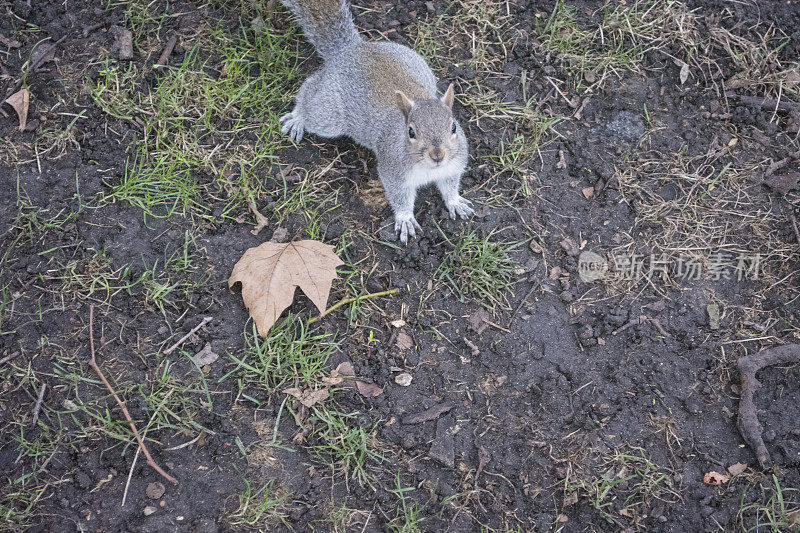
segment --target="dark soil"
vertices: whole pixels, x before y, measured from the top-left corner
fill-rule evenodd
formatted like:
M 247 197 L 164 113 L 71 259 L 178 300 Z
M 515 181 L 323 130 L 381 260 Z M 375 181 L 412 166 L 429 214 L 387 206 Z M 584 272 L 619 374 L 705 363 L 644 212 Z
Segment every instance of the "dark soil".
M 403 249 L 382 244 L 390 209 L 366 204 L 360 193 L 375 176 L 373 157 L 346 139 L 282 149 L 279 162 L 311 166 L 340 153 L 333 170 L 341 208 L 322 216 L 326 242 L 336 244 L 347 230 L 360 230 L 346 254 L 350 266 L 369 254 L 363 282 L 369 293 L 399 287 L 400 294 L 375 301 L 362 328 L 349 327 L 345 312 L 334 312 L 319 323 L 320 332 L 334 333 L 342 343 L 327 365 L 352 360 L 357 375 L 385 388 L 382 395 L 368 399 L 349 389 L 336 395 L 337 410 L 355 414 L 358 426 L 375 425 L 385 461 L 373 464 L 374 481 L 363 485 L 332 472 L 291 439 L 299 430 L 291 416 L 282 416 L 277 431 L 279 444 L 256 457 L 253 446 L 270 441 L 283 396 L 240 381 L 231 356 L 241 357 L 250 326 L 241 295 L 227 290 L 227 276 L 244 251 L 267 240 L 278 225 L 302 239 L 305 219 L 294 215 L 253 237 L 250 226 L 227 218 L 149 217 L 127 202 L 104 202 L 101 197 L 122 174 L 138 125 L 104 115 L 84 89 L 88 63 L 109 52 L 115 39 L 107 27 L 122 20 L 122 8 L 91 2 L 0 1 L 0 35 L 21 41 L 18 50 L 1 45 L 0 97 L 6 95 L 38 40 L 62 38 L 53 60 L 28 77 L 35 131 L 20 132 L 10 107 L 0 119 L 1 142 L 24 152 L 46 128 L 65 128 L 79 112 L 74 143 L 59 160 L 23 156 L 0 164 L 1 291 L 0 358 L 20 353 L 0 367 L 0 470 L 6 499 L 29 475 L 42 489 L 29 525 L 33 531 L 226 531 L 247 479 L 273 482 L 291 495 L 286 517 L 273 530 L 330 531 L 329 510 L 343 506 L 360 511 L 347 531 L 384 531 L 398 512 L 397 485 L 415 488 L 405 497 L 421 507 L 422 531 L 737 531 L 755 526 L 753 511 L 740 516 L 742 505 L 769 500 L 773 472 L 783 489 L 800 489 L 800 384 L 796 368 L 769 367 L 758 374 L 762 385 L 755 399 L 775 470 L 763 472 L 735 426 L 739 392 L 736 358 L 798 336 L 798 245 L 788 217 L 797 211 L 796 190 L 782 196 L 759 178 L 771 160 L 791 159 L 786 170 L 797 171 L 798 140 L 786 116 L 734 103 L 697 80 L 678 85 L 679 67 L 663 53 L 645 54 L 645 75 L 621 72 L 586 102 L 579 119 L 546 77 L 567 78 L 559 62 L 539 50 L 534 21 L 552 11 L 552 2 L 512 2 L 507 5 L 521 33 L 494 88 L 509 101 L 521 103 L 520 72 L 527 72 L 528 90 L 551 113 L 571 117 L 555 126 L 559 135 L 536 157 L 537 195 L 516 197 L 517 181 L 486 166 L 509 132 L 499 119 L 472 123 L 467 108 L 455 110 L 471 142 L 472 161 L 464 178 L 465 197 L 485 200 L 499 191 L 514 201 L 482 210 L 470 223 L 449 221 L 436 191 L 425 191 L 416 204 L 423 233 Z M 794 252 L 769 262 L 770 280 L 704 280 L 677 283 L 641 282 L 618 293 L 580 280 L 574 245 L 606 253 L 631 238 L 643 254 L 663 229 L 642 219 L 635 202 L 621 195 L 617 174 L 644 154 L 705 154 L 727 145 L 734 136 L 739 141 L 718 166 L 760 163 L 742 178 L 754 204 L 777 213 L 768 233 Z M 121 505 L 136 447 L 98 431 L 80 432 L 93 421 L 63 414 L 72 402 L 101 398 L 109 417 L 118 423 L 123 416 L 89 367 L 88 306 L 94 305 L 98 361 L 113 382 L 120 384 L 141 430 L 148 416 L 134 386 L 152 381 L 167 360 L 176 376 L 197 374 L 189 358 L 207 343 L 221 356 L 206 376 L 214 407 L 204 408 L 205 392 L 194 393 L 194 421 L 211 431 L 194 444 L 168 452 L 199 434 L 164 428 L 147 436 L 154 458 L 181 483 L 171 487 L 139 456 Z M 467 225 L 498 240 L 524 242 L 512 255 L 521 268 L 507 310 L 487 315 L 493 323 L 478 333 L 468 325 L 481 304 L 460 301 L 444 283 L 429 285 L 449 248 L 446 239 Z M 65 273 L 98 274 L 118 286 L 182 247 L 187 229 L 197 233 L 195 265 L 183 276 L 204 279 L 201 288 L 172 300 L 162 311 L 147 300 L 144 287 L 88 291 Z M 702 15 L 730 28 L 772 25 L 793 38 L 781 53 L 795 61 L 800 47 L 800 3 L 744 2 L 692 2 Z M 635 480 L 616 486 L 605 507 L 594 506 L 589 484 L 607 474 L 619 480 L 631 473 L 609 462 L 617 451 L 638 456 L 641 449 L 675 493 L 625 501 Z M 369 10 L 356 10 L 359 27 L 407 44 L 412 12 L 428 13 L 425 1 L 387 8 L 379 2 L 362 2 Z M 174 30 L 182 37 L 169 63 L 179 64 L 192 36 L 185 19 L 201 15 L 235 28 L 238 15 L 235 6 L 179 4 L 159 35 L 163 43 Z M 18 463 L 20 430 L 28 441 L 69 434 L 46 464 L 27 455 Z M 19 216 L 19 193 L 64 224 L 28 232 Z M 704 484 L 703 475 L 742 462 L 750 469 L 720 487 Z M 169 357 L 160 354 L 206 316 L 214 320 Z M 389 342 L 400 315 L 416 345 L 407 351 Z M 409 416 L 445 403 L 453 408 L 427 422 L 409 424 Z M 444 64 L 441 78 L 469 86 L 462 67 Z M 40 384 L 47 384 L 38 426 L 29 425 Z M 165 496 L 151 501 L 145 488 L 156 480 L 166 483 Z M 706 304 L 718 304 L 722 314 L 718 330 L 710 323 Z M 290 310 L 307 316 L 316 313 L 301 295 Z M 414 375 L 408 388 L 395 384 L 396 367 Z M 581 17 L 590 17 L 600 2 L 576 2 Z M 335 284 L 330 304 L 347 295 L 346 287 Z M 749 250 L 769 256 L 768 242 L 755 242 Z M 244 204 L 233 215 L 251 220 Z M 797 508 L 798 495 L 787 491 L 785 498 Z M 644 102 L 657 128 L 645 123 Z M 647 319 L 613 333 L 641 315 Z M 136 52 L 133 62 L 155 61 Z M 380 342 L 367 347 L 368 330 Z M 659 194 L 681 195 L 667 185 Z

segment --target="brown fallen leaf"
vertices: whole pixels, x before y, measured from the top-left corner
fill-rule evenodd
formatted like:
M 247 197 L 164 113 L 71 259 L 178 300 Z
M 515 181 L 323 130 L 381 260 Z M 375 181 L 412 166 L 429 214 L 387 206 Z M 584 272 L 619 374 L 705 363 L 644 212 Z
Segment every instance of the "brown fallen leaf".
M 24 132 L 26 125 L 29 106 L 29 92 L 26 88 L 22 88 L 17 92 L 8 97 L 4 102 L 8 104 L 16 111 L 19 119 L 19 130 Z
M 564 250 L 569 256 L 577 256 L 580 252 L 580 248 L 574 240 L 569 237 L 565 237 L 560 243 L 561 246 Z
M 679 75 L 680 84 L 683 85 L 688 79 L 690 71 L 689 65 L 686 63 L 681 61 L 681 67 Z
M 356 380 L 356 388 L 359 393 L 363 396 L 369 398 L 378 396 L 383 393 L 383 389 L 377 385 L 373 383 Z
M 800 524 L 800 509 L 796 509 L 787 513 L 787 524 L 792 528 L 797 528 Z
M 468 328 L 476 333 L 481 334 L 489 326 L 485 321 L 486 319 L 490 319 L 490 315 L 485 309 L 481 308 L 470 316 L 468 319 Z
M 344 361 L 337 366 L 331 373 L 331 377 L 324 377 L 323 382 L 331 386 L 335 386 L 343 383 L 350 387 L 355 386 L 356 390 L 363 396 L 369 398 L 378 396 L 383 393 L 383 389 L 374 383 L 355 379 L 354 371 L 352 365 L 349 361 Z
M 403 424 L 417 424 L 436 419 L 443 414 L 448 412 L 454 408 L 454 404 L 448 402 L 444 402 L 433 406 L 421 412 L 404 417 L 402 421 Z
M 578 492 L 576 491 L 564 497 L 563 502 L 563 507 L 567 507 L 576 504 L 578 501 Z
M 716 472 L 717 471 L 710 471 L 704 475 L 703 482 L 708 485 L 714 486 L 718 486 L 728 482 L 730 480 L 730 476 Z
M 352 363 L 348 361 L 343 361 L 345 362 L 340 363 L 337 367 L 333 372 L 339 375 L 352 377 L 355 375 Z
M 396 343 L 397 347 L 403 350 L 410 349 L 414 347 L 414 341 L 412 337 L 404 330 L 400 330 L 397 336 Z
M 0 35 L 0 43 L 9 48 L 17 48 L 21 47 L 21 43 L 20 42 L 13 39 L 8 38 L 1 34 Z
M 165 486 L 160 482 L 152 482 L 147 485 L 146 490 L 146 495 L 151 499 L 156 500 L 162 497 L 166 490 Z
M 748 465 L 740 462 L 737 462 L 727 468 L 728 473 L 732 476 L 736 476 L 742 474 L 746 470 Z
M 209 365 L 214 362 L 219 358 L 219 355 L 212 350 L 210 343 L 206 343 L 203 349 L 196 353 L 193 359 L 195 363 L 199 366 Z
M 254 320 L 260 335 L 265 336 L 280 315 L 293 301 L 295 290 L 299 286 L 321 313 L 325 310 L 333 279 L 337 277 L 336 268 L 344 263 L 333 251 L 334 247 L 314 240 L 304 240 L 295 242 L 283 243 L 266 242 L 257 247 L 248 249 L 234 267 L 228 282 L 230 288 L 237 282 L 242 282 L 242 297 Z
M 283 392 L 298 399 L 303 405 L 309 408 L 323 401 L 329 397 L 329 388 L 324 388 L 316 390 L 302 390 L 298 388 L 286 388 Z
M 583 195 L 586 199 L 590 199 L 594 197 L 594 187 L 590 186 L 591 187 L 586 187 L 581 190 L 581 191 Z

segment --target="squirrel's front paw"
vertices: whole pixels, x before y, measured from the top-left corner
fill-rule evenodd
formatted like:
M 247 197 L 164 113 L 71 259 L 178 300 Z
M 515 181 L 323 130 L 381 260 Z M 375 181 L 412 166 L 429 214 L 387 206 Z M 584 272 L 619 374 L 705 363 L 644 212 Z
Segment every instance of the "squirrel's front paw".
M 301 141 L 304 134 L 304 122 L 299 113 L 293 112 L 283 115 L 279 120 L 282 125 L 281 132 L 283 134 L 289 133 L 290 138 L 297 144 Z
M 416 234 L 416 230 L 421 230 L 421 227 L 416 220 L 412 213 L 408 215 L 395 215 L 395 231 L 399 232 L 400 240 L 403 244 L 407 244 L 409 236 L 414 237 Z
M 446 203 L 446 206 L 449 212 L 451 219 L 455 219 L 457 214 L 460 218 L 465 219 L 474 214 L 474 210 L 471 206 L 471 202 L 468 200 L 460 196 L 456 196 L 454 199 Z

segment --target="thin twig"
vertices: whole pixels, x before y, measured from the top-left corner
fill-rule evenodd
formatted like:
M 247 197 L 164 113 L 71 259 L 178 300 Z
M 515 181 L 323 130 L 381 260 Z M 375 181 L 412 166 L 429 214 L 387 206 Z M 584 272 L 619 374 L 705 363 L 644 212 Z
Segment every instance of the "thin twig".
M 7 356 L 2 359 L 0 359 L 0 365 L 13 359 L 20 355 L 20 352 L 15 352 Z
M 137 447 L 137 450 L 131 465 L 127 479 L 124 491 L 122 500 L 121 507 L 124 507 L 133 472 L 138 459 L 138 457 L 141 451 L 141 447 Z
M 657 329 L 662 336 L 667 337 L 671 337 L 671 336 L 665 329 L 660 322 L 658 318 L 648 318 L 648 319 Z
M 627 323 L 621 327 L 611 333 L 614 336 L 634 326 L 642 323 L 643 315 L 632 319 Z
M 372 298 L 396 294 L 399 292 L 399 289 L 391 289 L 380 292 L 367 294 L 363 296 L 349 297 L 342 300 L 327 309 L 319 315 L 308 320 L 308 324 L 311 324 L 326 316 L 326 315 L 342 306 L 355 301 L 359 301 Z
M 262 229 L 269 226 L 269 219 L 265 216 L 259 211 L 255 202 L 252 196 L 248 195 L 247 201 L 250 209 L 256 219 L 256 223 L 255 227 L 251 230 L 251 234 L 258 235 Z
M 177 35 L 172 35 L 166 44 L 164 49 L 157 62 L 155 66 L 156 69 L 162 68 L 168 64 L 169 57 L 172 53 L 177 42 Z
M 172 447 L 164 449 L 164 451 L 175 451 L 189 446 L 197 442 L 200 438 L 204 436 L 205 433 L 201 431 L 196 437 L 189 441 L 179 445 Z
M 43 383 L 40 389 L 38 396 L 37 401 L 34 408 L 33 415 L 32 425 L 35 426 L 38 419 L 39 414 L 43 399 L 46 387 L 46 383 Z
M 516 316 L 527 301 L 528 299 L 533 293 L 535 289 L 541 286 L 541 280 L 536 279 L 533 285 L 526 294 L 521 300 L 519 304 L 513 312 L 509 321 L 509 329 Z
M 511 331 L 510 330 L 491 321 L 484 317 L 483 316 L 482 321 L 491 326 L 503 331 L 507 333 L 511 333 Z
M 46 387 L 46 383 L 43 383 L 39 391 L 37 401 L 34 408 L 33 413 L 33 418 L 31 426 L 35 429 Z M 19 463 L 24 453 L 21 451 L 14 462 L 15 464 Z
M 726 92 L 725 95 L 728 98 L 737 100 L 746 105 L 762 108 L 762 110 L 769 111 L 775 109 L 775 111 L 790 112 L 796 112 L 800 111 L 800 103 L 786 100 L 781 101 L 754 96 L 742 95 L 730 92 Z
M 178 481 L 167 473 L 154 461 L 137 430 L 124 402 L 119 397 L 97 364 L 93 336 L 93 314 L 94 306 L 90 305 L 90 312 L 89 323 L 90 343 L 91 357 L 89 364 L 95 371 L 101 379 L 120 407 L 140 447 L 146 458 L 149 465 L 166 479 L 176 485 Z
M 789 218 L 792 223 L 793 229 L 795 234 L 796 240 L 797 243 L 800 244 L 800 230 L 798 227 L 798 223 L 796 218 L 793 213 L 789 213 Z
M 164 355 L 168 355 L 171 353 L 183 343 L 192 335 L 208 323 L 214 318 L 212 317 L 204 317 L 202 321 L 189 332 L 180 339 L 173 345 L 163 352 Z

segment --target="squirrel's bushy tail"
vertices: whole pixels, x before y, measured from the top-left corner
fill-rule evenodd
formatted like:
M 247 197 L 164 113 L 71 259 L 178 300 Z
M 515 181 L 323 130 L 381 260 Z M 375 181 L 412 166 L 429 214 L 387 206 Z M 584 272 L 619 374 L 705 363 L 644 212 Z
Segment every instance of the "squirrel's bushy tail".
M 334 55 L 344 48 L 362 41 L 355 27 L 347 0 L 281 0 L 282 4 L 290 10 L 301 27 L 306 37 L 314 46 L 321 57 L 326 59 Z

